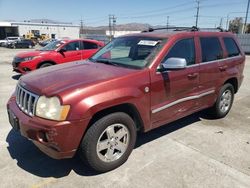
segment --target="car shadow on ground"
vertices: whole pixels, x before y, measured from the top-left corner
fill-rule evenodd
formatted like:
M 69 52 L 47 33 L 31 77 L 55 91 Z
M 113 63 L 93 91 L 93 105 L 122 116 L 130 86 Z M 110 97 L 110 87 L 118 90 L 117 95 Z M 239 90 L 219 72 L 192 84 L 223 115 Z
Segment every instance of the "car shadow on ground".
M 41 177 L 49 177 L 60 178 L 66 176 L 73 170 L 79 175 L 84 176 L 94 176 L 99 174 L 91 170 L 83 164 L 78 155 L 71 159 L 56 160 L 50 158 L 44 154 L 30 141 L 20 135 L 20 133 L 13 130 L 11 130 L 8 135 L 6 139 L 7 143 L 9 144 L 8 149 L 11 157 L 16 160 L 19 167 L 32 174 Z M 208 118 L 203 112 L 199 112 L 194 114 L 176 121 L 167 125 L 153 130 L 145 134 L 141 133 L 138 134 L 137 141 L 135 148 L 137 148 L 149 142 L 159 138 L 168 134 L 175 131 L 185 127 L 191 124 L 199 121 L 203 118 Z
M 13 75 L 12 78 L 12 79 L 16 80 L 19 80 L 22 75 L 20 74 L 15 74 L 17 75 Z

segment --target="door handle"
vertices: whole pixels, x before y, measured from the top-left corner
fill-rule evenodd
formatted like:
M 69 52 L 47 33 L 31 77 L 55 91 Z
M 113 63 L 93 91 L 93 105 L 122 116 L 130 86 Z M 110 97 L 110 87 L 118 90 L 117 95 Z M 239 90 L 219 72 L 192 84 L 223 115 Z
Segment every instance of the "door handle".
M 220 71 L 225 71 L 228 67 L 226 64 L 225 66 L 221 66 L 219 67 Z
M 198 73 L 192 73 L 190 74 L 189 74 L 186 76 L 190 79 L 194 79 L 198 77 Z

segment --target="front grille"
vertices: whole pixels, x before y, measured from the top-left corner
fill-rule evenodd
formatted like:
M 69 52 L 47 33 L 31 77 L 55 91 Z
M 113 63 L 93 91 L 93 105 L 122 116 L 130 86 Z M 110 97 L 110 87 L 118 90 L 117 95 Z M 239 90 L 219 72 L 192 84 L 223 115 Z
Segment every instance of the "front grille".
M 13 62 L 12 60 L 12 64 L 14 68 L 18 67 L 21 62 L 25 60 L 24 59 L 19 57 L 14 57 Z
M 21 62 L 14 62 L 13 60 L 12 65 L 14 68 L 17 68 Z
M 30 116 L 34 116 L 35 112 L 35 108 L 36 104 L 37 101 L 39 96 L 32 93 L 25 89 L 19 85 L 17 85 L 16 90 L 16 102 L 19 107 L 22 111 Z

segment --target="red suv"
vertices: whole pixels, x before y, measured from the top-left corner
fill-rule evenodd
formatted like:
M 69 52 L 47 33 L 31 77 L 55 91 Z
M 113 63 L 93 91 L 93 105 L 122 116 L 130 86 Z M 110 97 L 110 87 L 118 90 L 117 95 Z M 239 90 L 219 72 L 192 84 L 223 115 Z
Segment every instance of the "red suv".
M 130 154 L 135 144 L 137 131 L 145 132 L 201 110 L 209 108 L 215 117 L 222 118 L 229 112 L 234 100 L 234 94 L 238 92 L 243 79 L 243 70 L 246 57 L 240 48 L 234 35 L 227 32 L 205 32 L 197 30 L 185 31 L 168 33 L 160 32 L 148 32 L 123 36 L 115 39 L 100 50 L 87 61 L 69 63 L 39 70 L 21 77 L 17 85 L 16 90 L 8 102 L 7 107 L 11 125 L 25 137 L 32 140 L 39 149 L 51 157 L 59 159 L 73 157 L 77 150 L 85 163 L 94 169 L 102 172 L 114 169 L 124 163 Z
M 14 71 L 22 73 L 22 74 L 26 72 L 45 67 L 53 65 L 58 64 L 86 59 L 93 55 L 99 48 L 104 46 L 103 42 L 92 40 L 83 40 L 79 39 L 77 40 L 59 40 L 52 42 L 39 50 L 17 54 L 14 58 L 12 63 Z

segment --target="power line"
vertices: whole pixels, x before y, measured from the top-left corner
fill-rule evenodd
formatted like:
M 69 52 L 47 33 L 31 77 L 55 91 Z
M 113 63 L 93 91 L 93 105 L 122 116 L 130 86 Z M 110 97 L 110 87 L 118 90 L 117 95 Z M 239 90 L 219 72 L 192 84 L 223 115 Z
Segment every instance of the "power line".
M 191 9 L 195 8 L 193 6 L 188 8 L 187 8 L 174 11 L 167 12 L 163 13 L 159 13 L 147 15 L 138 16 L 126 17 L 119 17 L 119 19 L 132 19 L 143 18 L 148 17 L 146 18 L 158 17 L 167 15 L 177 13 L 184 11 L 186 12 L 190 11 L 194 11 Z
M 137 12 L 137 13 L 121 14 L 120 13 L 119 18 L 130 18 L 132 14 L 132 16 L 139 16 L 141 16 L 139 15 L 145 16 L 149 14 L 150 16 L 152 12 L 153 13 L 160 12 L 165 12 L 171 9 L 175 9 L 181 7 L 183 7 L 187 5 L 190 5 L 191 2 L 193 2 L 193 0 L 191 1 L 189 1 L 185 3 L 180 4 L 173 6 L 168 7 L 160 9 L 157 9 L 149 11 Z
M 232 6 L 233 5 L 246 4 L 242 2 L 242 3 L 237 2 L 233 3 L 234 2 L 226 4 L 224 3 L 212 4 L 208 5 L 200 6 L 200 8 L 204 8 L 219 7 Z

